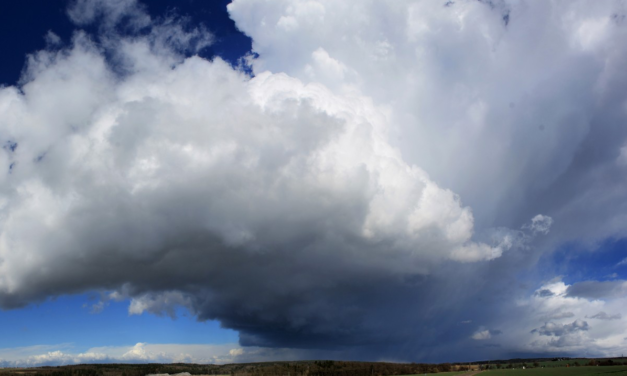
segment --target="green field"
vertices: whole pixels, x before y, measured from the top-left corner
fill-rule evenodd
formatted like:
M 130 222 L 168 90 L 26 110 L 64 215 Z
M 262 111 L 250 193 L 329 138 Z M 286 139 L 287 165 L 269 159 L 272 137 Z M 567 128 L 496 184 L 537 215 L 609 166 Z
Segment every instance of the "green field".
M 453 376 L 462 375 L 468 373 L 468 371 L 456 371 L 452 372 L 440 372 L 436 374 L 439 376 Z M 398 375 L 401 376 L 424 376 L 424 374 L 415 374 L 413 375 Z M 432 375 L 434 374 L 428 373 L 426 374 L 428 375 Z
M 554 376 L 582 376 L 601 375 L 614 376 L 627 375 L 627 366 L 586 366 L 582 367 L 554 367 L 523 369 L 513 369 L 494 370 L 486 371 L 481 373 L 482 376 Z

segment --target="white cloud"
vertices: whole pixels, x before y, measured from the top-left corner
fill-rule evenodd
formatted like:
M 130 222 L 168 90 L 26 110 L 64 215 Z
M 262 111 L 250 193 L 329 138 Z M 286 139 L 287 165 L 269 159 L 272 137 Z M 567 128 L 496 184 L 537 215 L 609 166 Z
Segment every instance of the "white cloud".
M 153 313 L 174 316 L 177 307 L 185 307 L 200 320 L 215 319 L 239 333 L 243 345 L 262 344 L 283 347 L 283 341 L 336 341 L 348 326 L 357 338 L 380 335 L 381 329 L 370 324 L 375 317 L 388 314 L 387 304 L 377 304 L 382 310 L 370 310 L 373 301 L 384 302 L 390 295 L 384 290 L 401 288 L 408 281 L 435 273 L 440 265 L 456 262 L 471 263 L 497 259 L 518 246 L 521 232 L 498 228 L 487 241 L 475 237 L 473 212 L 454 191 L 439 186 L 420 166 L 409 164 L 389 140 L 392 120 L 388 105 L 379 105 L 356 90 L 336 90 L 281 73 L 258 72 L 253 79 L 218 58 L 210 61 L 191 55 L 213 38 L 201 28 L 188 28 L 178 19 L 150 19 L 134 1 L 113 2 L 80 1 L 69 12 L 80 25 L 104 16 L 98 41 L 79 30 L 65 48 L 40 51 L 31 55 L 21 86 L 0 88 L 0 126 L 8 146 L 0 155 L 1 203 L 0 214 L 0 306 L 15 308 L 56 295 L 92 290 L 107 291 L 111 300 L 130 299 L 129 314 Z M 352 70 L 325 49 L 313 49 L 314 65 L 339 79 L 350 79 Z M 143 33 L 131 37 L 115 34 L 118 22 L 130 22 Z M 315 6 L 293 11 L 300 28 L 316 20 L 299 16 L 322 11 Z M 346 306 L 347 294 L 364 300 Z M 141 347 L 123 356 L 142 357 Z M 93 306 L 94 313 L 105 307 L 105 299 Z M 270 333 L 275 327 L 285 332 L 283 336 Z M 380 290 L 372 293 L 375 281 Z
M 136 298 L 132 298 L 128 309 L 129 315 L 140 315 L 146 311 L 159 315 L 164 313 L 172 318 L 176 317 L 175 307 L 184 307 L 193 312 L 193 306 L 190 298 L 177 291 L 167 291 L 159 294 L 146 294 Z
M 477 340 L 481 340 L 490 339 L 491 337 L 490 331 L 488 330 L 481 330 L 483 331 L 478 331 L 473 334 L 471 338 Z
M 254 50 L 260 55 L 253 63 L 255 72 L 284 72 L 305 82 L 316 81 L 338 91 L 357 91 L 388 107 L 391 121 L 390 141 L 398 145 L 405 160 L 421 167 L 438 183 L 453 190 L 473 209 L 475 224 L 480 231 L 495 224 L 515 227 L 539 211 L 549 214 L 562 228 L 553 235 L 563 240 L 626 235 L 620 224 L 623 213 L 621 205 L 612 205 L 603 198 L 611 195 L 618 202 L 626 200 L 627 193 L 618 191 L 625 182 L 615 163 L 617 153 L 622 156 L 627 133 L 620 125 L 627 121 L 627 115 L 620 104 L 627 98 L 624 87 L 627 79 L 619 69 L 627 60 L 626 48 L 621 43 L 627 31 L 612 18 L 625 12 L 618 3 L 569 1 L 545 2 L 498 2 L 460 1 L 446 7 L 441 2 L 312 1 L 325 15 L 298 22 L 299 27 L 284 29 L 277 27 L 285 17 L 294 17 L 294 7 L 291 1 L 234 0 L 227 8 L 238 27 L 252 37 Z M 311 74 L 322 52 L 333 60 L 334 67 L 326 71 L 351 71 L 350 76 Z M 586 226 L 590 217 L 607 225 Z M 607 154 L 594 154 L 599 147 L 608 150 Z M 594 184 L 600 178 L 605 184 Z
M 493 330 L 485 329 L 481 326 L 471 337 L 472 339 L 477 340 L 484 340 L 493 338 L 493 337 L 501 334 L 503 333 L 499 330 Z
M 0 367 L 27 367 L 98 363 L 178 363 L 219 364 L 290 360 L 306 360 L 320 357 L 320 352 L 304 349 L 248 347 L 244 348 L 235 343 L 213 344 L 163 344 L 137 343 L 131 346 L 110 346 L 89 348 L 82 352 L 76 351 L 73 346 L 68 344 L 52 345 L 43 345 L 5 349 L 0 349 Z M 324 352 L 324 357 L 336 358 L 338 353 L 331 350 Z
M 552 224 L 553 224 L 553 218 L 540 214 L 538 214 L 532 218 L 530 225 L 525 226 L 534 233 L 548 234 Z
M 148 362 L 171 363 L 185 362 L 190 363 L 208 363 L 221 364 L 234 362 L 241 358 L 245 360 L 246 352 L 236 344 L 211 345 L 207 344 L 156 344 L 138 343 L 133 346 L 100 347 L 88 349 L 84 352 L 73 352 L 71 345 L 59 345 L 35 346 L 13 349 L 0 349 L 0 366 L 7 367 L 17 367 L 90 363 L 114 363 L 118 362 L 144 363 Z M 247 350 L 253 353 L 259 349 L 252 348 Z
M 72 347 L 69 345 L 46 345 L 44 346 L 33 346 L 17 348 L 4 349 L 0 349 L 0 367 L 29 367 L 47 365 L 60 365 L 86 363 L 111 362 L 111 360 L 106 354 L 87 351 L 83 353 L 74 353 L 64 352 Z
M 627 145 L 620 148 L 619 155 L 617 158 L 617 162 L 619 165 L 623 166 L 627 165 Z
M 432 266 L 449 259 L 470 262 L 494 259 L 510 247 L 506 238 L 493 247 L 473 240 L 473 215 L 454 192 L 440 187 L 419 167 L 406 164 L 399 152 L 386 141 L 390 123 L 386 111 L 360 95 L 338 95 L 319 84 L 306 84 L 284 74 L 260 73 L 251 80 L 217 58 L 212 62 L 196 57 L 183 59 L 175 49 L 165 50 L 153 40 L 175 40 L 186 45 L 195 36 L 179 36 L 182 30 L 170 24 L 167 29 L 157 23 L 147 37 L 109 41 L 107 46 L 127 67 L 125 76 L 115 77 L 98 46 L 86 35 L 78 32 L 69 50 L 39 52 L 31 57 L 21 92 L 11 86 L 0 90 L 0 115 L 6 119 L 3 135 L 16 147 L 3 154 L 4 177 L 2 229 L 0 236 L 0 300 L 6 306 L 40 299 L 50 292 L 65 293 L 63 286 L 103 287 L 97 281 L 107 280 L 107 286 L 125 287 L 134 298 L 128 311 L 133 315 L 146 311 L 172 313 L 172 305 L 192 306 L 192 301 L 173 286 L 156 294 L 133 287 L 134 274 L 159 284 L 164 271 L 185 279 L 180 270 L 196 269 L 193 254 L 201 252 L 220 264 L 219 253 L 227 251 L 245 262 L 256 253 L 279 256 L 282 248 L 296 259 L 306 254 L 327 264 L 331 249 L 336 266 L 351 264 L 350 269 L 383 273 L 427 273 Z M 79 2 L 77 7 L 96 4 L 117 21 L 117 12 L 98 2 Z M 46 278 L 32 278 L 43 264 L 49 272 Z M 168 268 L 160 263 L 173 257 L 182 265 Z M 133 1 L 122 5 L 136 7 Z
M 229 355 L 235 356 L 238 355 L 242 355 L 244 352 L 244 350 L 240 348 L 236 348 L 238 349 L 233 349 L 229 350 Z
M 511 344 L 518 343 L 512 347 L 518 351 L 551 352 L 563 353 L 568 352 L 585 356 L 614 356 L 627 350 L 627 344 L 623 340 L 627 333 L 619 314 L 609 314 L 605 312 L 620 312 L 627 308 L 627 299 L 623 296 L 605 300 L 591 299 L 583 297 L 574 297 L 567 294 L 571 287 L 560 280 L 545 283 L 530 297 L 520 300 L 511 312 L 516 315 L 515 321 L 501 320 L 500 326 L 510 328 L 503 333 L 502 341 Z M 550 291 L 552 294 L 542 294 L 541 291 Z

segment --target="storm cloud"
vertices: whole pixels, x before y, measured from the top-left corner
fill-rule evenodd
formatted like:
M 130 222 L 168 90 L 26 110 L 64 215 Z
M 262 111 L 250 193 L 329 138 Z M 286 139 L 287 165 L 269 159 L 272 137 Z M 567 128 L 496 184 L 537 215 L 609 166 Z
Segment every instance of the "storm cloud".
M 613 280 L 611 281 L 584 281 L 576 283 L 569 287 L 567 291 L 567 296 L 580 297 L 594 299 L 604 299 L 622 297 L 627 296 L 627 281 L 619 280 Z
M 17 308 L 55 296 L 97 290 L 105 299 L 129 300 L 129 314 L 175 315 L 175 307 L 185 307 L 200 320 L 214 319 L 239 332 L 241 346 L 308 349 L 298 356 L 324 355 L 434 361 L 466 357 L 581 349 L 585 339 L 609 337 L 607 328 L 580 320 L 607 305 L 614 311 L 626 303 L 617 293 L 606 303 L 593 300 L 602 295 L 595 282 L 567 285 L 560 281 L 520 283 L 518 276 L 532 270 L 543 254 L 568 241 L 592 243 L 608 236 L 623 237 L 626 194 L 622 151 L 627 145 L 626 77 L 627 49 L 623 43 L 627 25 L 614 16 L 626 12 L 613 2 L 496 2 L 460 1 L 448 7 L 435 2 L 234 1 L 228 8 L 238 27 L 252 37 L 255 53 L 235 68 L 217 57 L 210 61 L 194 55 L 212 43 L 212 33 L 174 16 L 154 20 L 136 1 L 75 1 L 67 12 L 78 29 L 66 46 L 56 42 L 31 55 L 19 85 L 0 88 L 0 170 L 0 307 Z M 499 345 L 467 348 L 471 342 L 497 337 Z M 599 354 L 625 345 L 612 343 L 589 349 Z M 79 29 L 97 23 L 96 35 Z M 596 320 L 607 326 L 620 320 Z

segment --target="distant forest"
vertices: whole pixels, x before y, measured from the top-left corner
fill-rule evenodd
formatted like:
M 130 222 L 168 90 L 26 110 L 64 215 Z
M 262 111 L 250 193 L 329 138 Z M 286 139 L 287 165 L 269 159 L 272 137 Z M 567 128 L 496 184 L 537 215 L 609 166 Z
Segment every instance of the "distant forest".
M 316 361 L 275 362 L 216 365 L 186 364 L 102 364 L 74 365 L 54 367 L 44 367 L 20 369 L 8 369 L 0 370 L 3 376 L 144 376 L 150 374 L 173 374 L 187 372 L 193 375 L 257 376 L 374 376 L 403 375 L 445 372 L 459 368 L 448 364 L 408 364 L 369 362 L 335 361 L 324 360 Z
M 322 360 L 314 361 L 273 362 L 216 365 L 210 364 L 185 364 L 181 363 L 167 364 L 94 364 L 72 365 L 52 367 L 22 368 L 0 368 L 0 376 L 144 376 L 149 375 L 187 373 L 194 375 L 247 376 L 382 376 L 411 375 L 469 370 L 511 368 L 559 367 L 592 365 L 609 366 L 627 364 L 627 358 L 595 359 L 547 358 L 498 360 L 464 363 L 423 364 L 415 363 L 395 363 L 340 361 Z

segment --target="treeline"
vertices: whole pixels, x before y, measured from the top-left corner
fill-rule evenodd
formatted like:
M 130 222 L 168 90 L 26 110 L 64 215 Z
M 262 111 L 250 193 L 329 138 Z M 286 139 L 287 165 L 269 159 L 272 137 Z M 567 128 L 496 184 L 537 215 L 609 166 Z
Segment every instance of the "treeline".
M 601 359 L 597 360 L 595 359 L 591 359 L 588 364 L 588 365 L 593 366 L 597 366 L 595 365 L 602 366 L 610 366 L 623 365 L 627 365 L 627 359 L 622 359 L 618 360 L 612 359 Z
M 278 363 L 272 364 L 258 364 L 245 366 L 239 369 L 231 369 L 229 374 L 233 376 L 386 376 L 446 372 L 451 371 L 451 364 L 418 364 L 414 363 L 410 364 L 363 362 L 331 361 L 314 361 L 312 362 Z
M 530 363 L 522 362 L 524 363 L 501 363 L 485 364 L 481 366 L 481 370 L 500 369 L 506 369 L 535 368 L 541 367 L 545 368 L 581 367 L 579 366 L 620 366 L 627 365 L 627 359 L 602 359 L 579 359 L 575 360 L 563 360 L 540 363 L 536 362 Z
M 451 364 L 408 364 L 322 360 L 322 361 L 274 362 L 239 364 L 213 365 L 187 364 L 99 364 L 30 368 L 0 372 L 2 376 L 144 376 L 150 374 L 174 374 L 187 372 L 193 375 L 263 376 L 389 376 L 445 372 L 452 371 Z
M 521 359 L 499 360 L 487 362 L 476 362 L 461 364 L 424 364 L 412 363 L 406 364 L 370 362 L 336 361 L 327 360 L 317 361 L 275 362 L 218 365 L 204 364 L 93 364 L 30 368 L 10 369 L 0 370 L 0 376 L 145 376 L 151 374 L 174 374 L 186 372 L 192 375 L 251 376 L 388 376 L 409 375 L 467 370 L 471 364 L 473 369 L 480 369 L 484 370 L 508 368 L 562 367 L 627 365 L 627 358 L 585 359 L 560 358 L 558 359 Z

